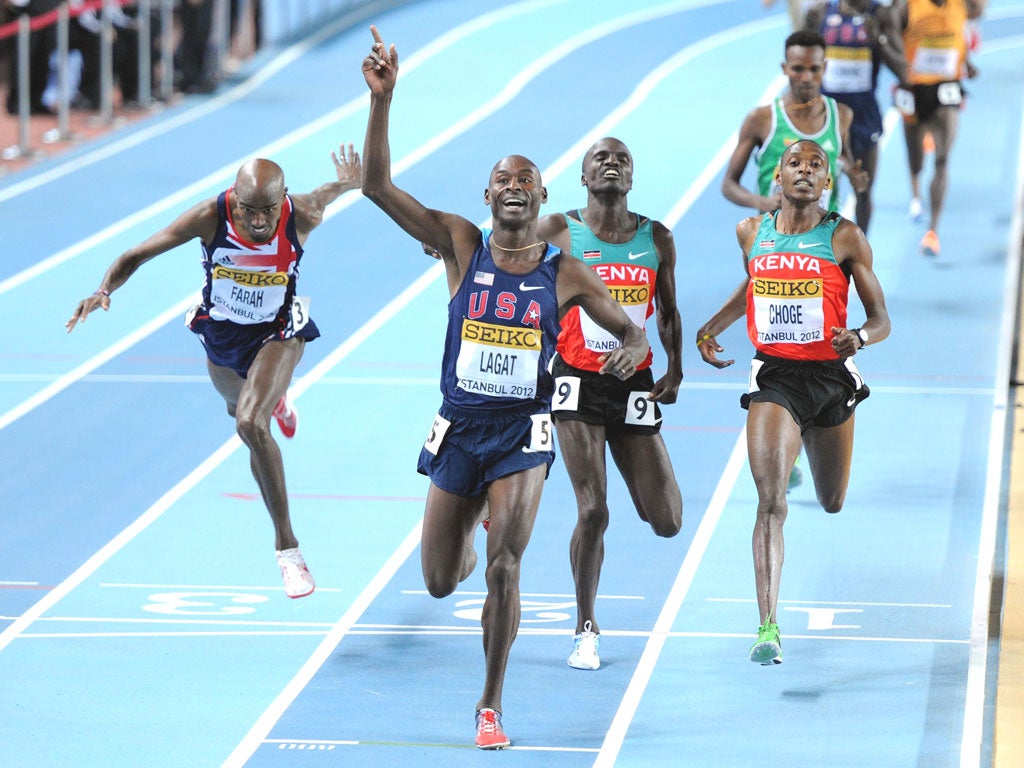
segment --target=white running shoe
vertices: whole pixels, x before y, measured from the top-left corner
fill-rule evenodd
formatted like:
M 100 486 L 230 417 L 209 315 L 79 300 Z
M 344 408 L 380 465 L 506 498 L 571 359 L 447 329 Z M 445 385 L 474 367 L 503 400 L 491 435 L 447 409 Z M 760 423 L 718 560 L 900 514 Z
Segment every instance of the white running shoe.
M 923 220 L 923 208 L 921 199 L 917 197 L 913 197 L 910 202 L 908 210 L 908 218 L 913 222 L 917 223 Z
M 599 652 L 600 638 L 599 634 L 591 631 L 592 623 L 588 620 L 584 625 L 584 631 L 575 635 L 573 649 L 567 661 L 568 665 L 576 669 L 587 670 L 596 670 L 600 668 L 600 661 Z
M 291 548 L 276 552 L 278 564 L 280 568 L 283 580 L 285 593 L 290 598 L 299 598 L 311 594 L 315 588 L 315 583 L 298 548 Z

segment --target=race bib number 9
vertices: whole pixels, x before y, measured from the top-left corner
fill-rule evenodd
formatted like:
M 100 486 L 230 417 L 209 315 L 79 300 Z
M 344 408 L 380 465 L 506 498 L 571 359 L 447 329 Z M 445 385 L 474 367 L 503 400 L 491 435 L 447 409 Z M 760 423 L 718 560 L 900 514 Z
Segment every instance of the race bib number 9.
M 625 424 L 648 426 L 654 426 L 658 423 L 657 413 L 654 401 L 648 399 L 649 392 L 643 391 L 631 391 L 629 395 L 626 404 Z
M 577 376 L 561 376 L 555 378 L 555 390 L 552 399 L 552 411 L 578 411 L 581 379 Z

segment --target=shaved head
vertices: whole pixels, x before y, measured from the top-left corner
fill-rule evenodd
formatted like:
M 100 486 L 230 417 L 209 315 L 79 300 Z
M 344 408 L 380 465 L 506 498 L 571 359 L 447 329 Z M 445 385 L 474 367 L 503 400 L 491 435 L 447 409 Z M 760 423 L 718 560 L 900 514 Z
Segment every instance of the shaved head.
M 239 198 L 250 205 L 268 205 L 281 201 L 286 191 L 283 171 L 279 165 L 273 161 L 261 158 L 256 158 L 245 163 L 239 170 L 236 177 L 235 190 Z
M 492 179 L 496 172 L 503 171 L 515 174 L 523 170 L 532 170 L 536 175 L 538 184 L 542 184 L 540 172 L 536 165 L 527 158 L 520 155 L 510 155 L 503 158 L 496 163 L 492 169 L 491 174 Z

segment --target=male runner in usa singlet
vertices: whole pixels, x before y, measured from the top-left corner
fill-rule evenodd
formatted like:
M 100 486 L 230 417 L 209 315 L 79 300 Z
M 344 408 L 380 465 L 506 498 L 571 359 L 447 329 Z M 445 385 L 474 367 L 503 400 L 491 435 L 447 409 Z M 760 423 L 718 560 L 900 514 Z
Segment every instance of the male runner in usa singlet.
M 849 145 L 852 158 L 860 163 L 867 176 L 867 187 L 856 192 L 855 220 L 860 228 L 867 233 L 873 208 L 871 193 L 878 159 L 878 144 L 883 134 L 883 121 L 876 94 L 879 73 L 883 62 L 901 82 L 905 76 L 905 68 L 901 52 L 900 33 L 890 7 L 874 0 L 825 0 L 807 10 L 805 28 L 821 34 L 827 45 L 825 53 L 827 64 L 822 81 L 822 93 L 851 108 L 853 117 L 849 130 Z
M 633 157 L 622 140 L 603 137 L 586 151 L 582 165 L 582 184 L 587 190 L 586 208 L 542 217 L 538 229 L 539 236 L 580 260 L 603 278 L 614 298 L 638 326 L 644 327 L 657 306 L 657 327 L 667 358 L 667 372 L 655 383 L 651 370 L 652 354 L 638 366 L 636 374 L 625 381 L 599 374 L 603 354 L 619 343 L 578 307 L 564 316 L 552 370 L 556 382 L 551 411 L 556 422 L 561 451 L 576 497 L 579 517 L 570 542 L 570 561 L 576 589 L 577 623 L 574 645 L 566 663 L 575 669 L 595 670 L 600 667 L 599 643 L 600 635 L 595 605 L 605 549 L 603 535 L 608 526 L 606 444 L 626 484 L 638 514 L 658 536 L 675 537 L 682 525 L 682 498 L 661 432 L 661 404 L 675 403 L 682 379 L 681 322 L 675 294 L 675 250 L 672 233 L 662 224 L 628 210 L 627 197 L 633 182 Z
M 723 306 L 698 330 L 697 345 L 705 362 L 722 369 L 735 361 L 717 359 L 722 349 L 715 337 L 746 314 L 748 334 L 756 349 L 748 390 L 740 402 L 748 411 L 746 426 L 749 464 L 759 498 L 752 544 L 760 627 L 749 660 L 765 665 L 782 663 L 777 607 L 784 553 L 783 527 L 788 511 L 786 491 L 788 473 L 802 445 L 805 449 L 819 504 L 830 514 L 841 511 L 850 476 L 854 436 L 854 407 L 870 394 L 851 358 L 865 346 L 885 339 L 891 330 L 884 295 L 872 266 L 872 251 L 862 231 L 852 222 L 817 205 L 829 175 L 827 153 L 812 140 L 795 142 L 782 156 L 778 178 L 783 194 L 781 210 L 744 219 L 737 225 L 737 238 L 743 252 L 746 276 Z M 847 306 L 851 278 L 867 316 L 860 328 L 847 328 Z
M 112 295 L 147 261 L 197 237 L 201 241 L 206 278 L 201 303 L 187 317 L 188 327 L 198 335 L 206 350 L 209 375 L 235 421 L 237 433 L 250 451 L 252 471 L 274 524 L 277 558 L 287 596 L 298 599 L 313 592 L 315 584 L 299 550 L 290 519 L 282 456 L 268 426 L 272 415 L 287 438 L 294 436 L 298 417 L 285 395 L 306 342 L 321 335 L 308 315 L 308 299 L 297 294 L 299 263 L 307 237 L 322 221 L 326 206 L 345 192 L 361 186 L 361 162 L 351 145 L 333 156 L 337 178 L 306 194 L 287 194 L 282 168 L 268 159 L 253 159 L 240 168 L 233 186 L 218 196 L 197 204 L 160 231 L 114 260 L 94 293 L 80 302 L 66 325 L 69 332 L 95 309 L 109 310 Z
M 444 401 L 420 453 L 418 470 L 430 478 L 421 537 L 421 565 L 428 592 L 438 598 L 451 594 L 477 563 L 472 536 L 486 508 L 490 516 L 486 553 L 486 596 L 481 619 L 485 660 L 485 686 L 476 706 L 476 747 L 499 750 L 511 744 L 501 723 L 503 683 L 510 650 L 520 622 L 519 577 L 522 557 L 533 528 L 545 478 L 554 457 L 550 413 L 553 381 L 546 367 L 555 350 L 560 318 L 572 307 L 580 306 L 619 342 L 603 354 L 601 372 L 624 380 L 632 376 L 650 352 L 644 333 L 613 300 L 601 279 L 581 262 L 564 256 L 537 235 L 539 209 L 547 195 L 536 165 L 519 155 L 506 156 L 493 167 L 483 198 L 492 215 L 493 230 L 482 230 L 462 216 L 428 208 L 392 182 L 389 140 L 389 112 L 398 73 L 398 56 L 394 45 L 386 48 L 376 27 L 371 27 L 374 42 L 361 67 L 370 92 L 370 111 L 364 148 L 363 192 L 432 255 L 439 255 L 445 267 L 450 297 L 448 327 L 440 381 Z

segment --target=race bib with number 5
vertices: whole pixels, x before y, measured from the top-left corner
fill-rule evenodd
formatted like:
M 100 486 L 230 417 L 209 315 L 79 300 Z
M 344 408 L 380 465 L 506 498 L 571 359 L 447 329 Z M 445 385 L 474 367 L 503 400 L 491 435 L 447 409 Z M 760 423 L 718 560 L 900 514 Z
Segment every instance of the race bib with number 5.
M 659 420 L 657 414 L 655 402 L 648 399 L 649 392 L 641 391 L 631 391 L 629 395 L 626 404 L 625 424 L 649 426 L 655 426 Z
M 530 444 L 523 447 L 523 452 L 529 453 L 540 452 L 549 452 L 554 450 L 553 441 L 552 424 L 550 414 L 535 414 L 531 416 L 532 422 L 532 426 L 530 440 Z
M 423 446 L 427 451 L 436 456 L 446 434 L 451 425 L 450 421 L 437 414 L 434 421 L 428 436 Z

